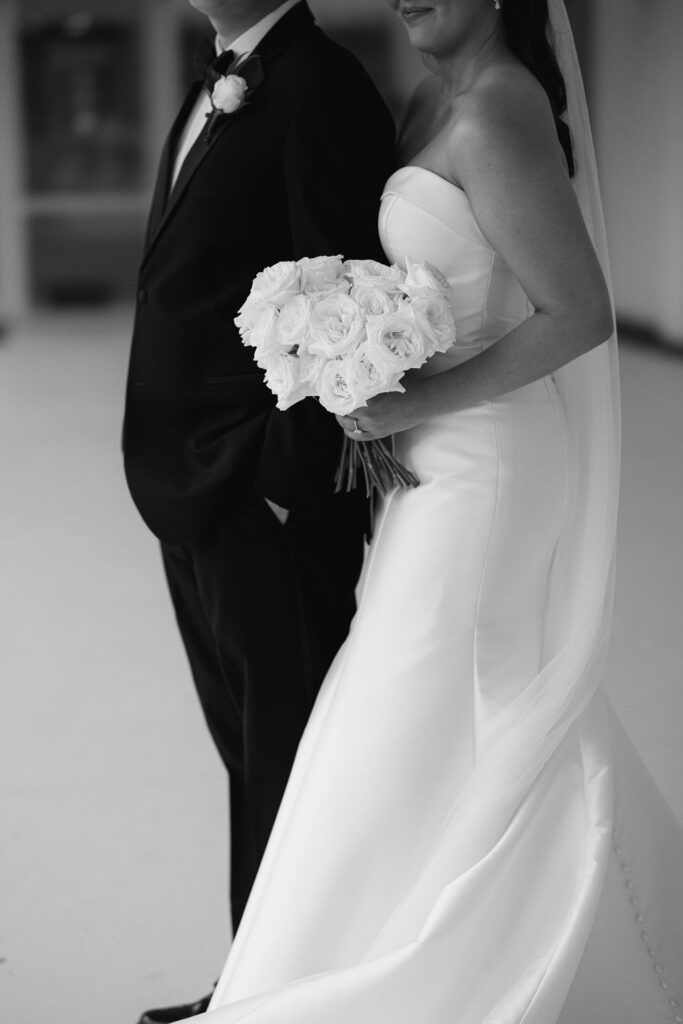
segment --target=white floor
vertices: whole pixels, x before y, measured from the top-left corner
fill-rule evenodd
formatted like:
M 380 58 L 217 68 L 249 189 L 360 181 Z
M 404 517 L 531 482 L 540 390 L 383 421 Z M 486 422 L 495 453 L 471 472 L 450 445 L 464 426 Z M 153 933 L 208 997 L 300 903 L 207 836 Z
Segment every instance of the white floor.
M 5 1024 L 134 1024 L 143 1007 L 194 998 L 209 989 L 227 950 L 226 801 L 223 774 L 201 719 L 163 584 L 156 546 L 129 502 L 121 469 L 119 431 L 130 318 L 120 313 L 102 318 L 58 318 L 37 322 L 0 344 L 0 676 L 4 695 L 0 720 L 0 1020 Z M 653 774 L 683 821 L 683 628 L 683 546 L 681 539 L 683 496 L 683 359 L 623 346 L 625 456 L 616 621 L 606 685 Z

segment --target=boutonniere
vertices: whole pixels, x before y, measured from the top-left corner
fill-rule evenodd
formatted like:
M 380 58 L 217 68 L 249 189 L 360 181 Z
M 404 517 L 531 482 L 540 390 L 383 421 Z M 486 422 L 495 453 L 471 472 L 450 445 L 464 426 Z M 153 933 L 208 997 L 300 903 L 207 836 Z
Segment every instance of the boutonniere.
M 247 81 L 239 75 L 231 74 L 220 78 L 216 83 L 211 94 L 211 102 L 213 110 L 227 114 L 235 113 L 245 102 L 248 89 Z
M 207 145 L 212 142 L 218 126 L 226 116 L 234 115 L 245 106 L 254 90 L 262 83 L 264 75 L 260 58 L 255 53 L 236 59 L 230 66 L 225 74 L 218 77 L 211 90 L 207 87 L 211 103 L 211 111 L 207 116 L 204 138 Z

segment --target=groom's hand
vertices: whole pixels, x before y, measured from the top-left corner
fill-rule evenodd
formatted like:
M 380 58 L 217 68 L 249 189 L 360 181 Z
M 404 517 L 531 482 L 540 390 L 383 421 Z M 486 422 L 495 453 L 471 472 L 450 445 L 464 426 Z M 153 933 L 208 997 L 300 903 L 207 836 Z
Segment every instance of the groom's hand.
M 290 514 L 289 510 L 279 505 L 267 498 L 263 499 L 266 501 L 271 510 L 278 519 L 282 525 L 285 525 Z

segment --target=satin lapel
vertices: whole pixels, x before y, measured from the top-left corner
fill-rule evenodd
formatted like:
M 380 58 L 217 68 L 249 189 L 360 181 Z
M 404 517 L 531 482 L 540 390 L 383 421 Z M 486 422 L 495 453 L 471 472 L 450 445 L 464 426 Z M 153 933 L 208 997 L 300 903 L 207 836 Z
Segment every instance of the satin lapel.
M 183 164 L 177 179 L 173 187 L 162 218 L 154 235 L 151 240 L 144 258 L 143 263 L 148 259 L 160 237 L 177 209 L 184 194 L 191 180 L 199 167 L 211 152 L 216 142 L 242 112 L 241 109 L 234 114 L 226 116 L 223 121 L 216 126 L 210 143 L 206 142 L 203 135 L 199 137 L 190 150 Z
M 144 249 L 145 255 L 162 219 L 167 196 L 171 169 L 171 154 L 174 148 L 172 143 L 173 133 L 171 132 L 167 137 L 161 155 L 146 231 Z
M 157 178 L 150 211 L 143 263 L 147 258 L 168 212 L 169 196 L 174 162 L 178 141 L 182 131 L 194 107 L 202 87 L 201 83 L 193 83 L 172 126 L 162 151 Z
M 211 143 L 207 145 L 201 136 L 190 150 L 170 195 L 163 214 L 149 235 L 149 241 L 142 263 L 147 261 L 178 206 L 190 181 L 219 138 L 242 113 L 242 108 L 232 115 L 228 116 L 216 127 Z M 307 28 L 314 24 L 314 18 L 306 1 L 302 0 L 275 25 L 257 48 L 257 53 L 266 60 L 275 56 Z M 172 130 L 162 195 L 166 196 L 170 179 L 173 154 L 176 148 L 172 143 L 177 137 L 180 126 L 186 121 L 199 93 L 200 85 L 196 85 L 190 93 Z

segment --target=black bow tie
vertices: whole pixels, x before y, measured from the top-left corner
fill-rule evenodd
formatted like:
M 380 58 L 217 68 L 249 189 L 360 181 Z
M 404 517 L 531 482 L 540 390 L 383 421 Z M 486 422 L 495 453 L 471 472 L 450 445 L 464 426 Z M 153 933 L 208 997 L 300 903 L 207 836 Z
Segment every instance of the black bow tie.
M 202 81 L 207 89 L 211 92 L 219 79 L 223 77 L 234 62 L 235 56 L 232 50 L 225 50 L 217 57 L 215 47 L 209 40 L 205 39 L 195 57 L 194 66 L 198 81 Z

